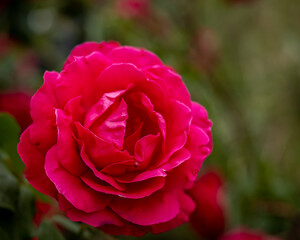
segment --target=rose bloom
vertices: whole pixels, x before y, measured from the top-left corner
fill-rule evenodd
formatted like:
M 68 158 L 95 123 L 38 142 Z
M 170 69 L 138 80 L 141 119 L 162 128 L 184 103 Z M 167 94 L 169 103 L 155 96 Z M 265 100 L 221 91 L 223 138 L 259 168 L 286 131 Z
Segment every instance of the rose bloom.
M 245 229 L 238 229 L 226 234 L 220 238 L 218 239 L 221 240 L 281 240 L 281 239 L 274 237 L 266 235 L 263 233 L 262 232 Z
M 26 166 L 26 178 L 37 190 L 58 200 L 61 209 L 71 220 L 84 222 L 111 234 L 140 236 L 149 231 L 159 233 L 173 228 L 187 221 L 190 213 L 195 209 L 194 201 L 184 192 L 184 188 L 195 180 L 202 163 L 212 150 L 211 123 L 203 106 L 190 100 L 190 96 L 179 75 L 163 64 L 157 56 L 146 50 L 126 46 L 122 47 L 117 42 L 87 42 L 76 47 L 66 61 L 61 73 L 47 71 L 44 76 L 44 84 L 31 99 L 31 115 L 34 123 L 22 134 L 18 147 L 18 151 Z
M 199 179 L 195 181 L 193 188 L 187 191 L 192 198 L 196 204 L 196 208 L 194 212 L 190 215 L 190 221 L 191 225 L 196 232 L 205 239 L 216 239 L 223 234 L 225 227 L 225 213 L 224 209 L 225 201 L 223 189 L 223 181 L 217 171 L 210 170 L 203 174 Z
M 32 120 L 30 114 L 30 102 L 31 96 L 26 93 L 22 92 L 13 92 L 7 93 L 9 92 L 5 93 L 0 93 L 0 112 L 4 112 L 8 113 L 14 117 L 20 126 L 21 127 L 21 131 L 24 131 L 32 122 Z

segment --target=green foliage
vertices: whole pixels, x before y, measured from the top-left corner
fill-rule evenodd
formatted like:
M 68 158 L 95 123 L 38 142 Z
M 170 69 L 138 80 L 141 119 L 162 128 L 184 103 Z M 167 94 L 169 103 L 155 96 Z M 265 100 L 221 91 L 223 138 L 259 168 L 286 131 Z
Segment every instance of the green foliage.
M 63 240 L 65 239 L 63 236 L 55 226 L 50 222 L 46 220 L 42 222 L 38 230 L 38 239 L 41 240 L 54 240 L 52 239 L 59 240 Z
M 33 217 L 35 210 L 35 199 L 33 194 L 27 187 L 19 185 L 15 177 L 6 169 L 4 165 L 0 161 L 0 178 L 1 182 L 0 189 L 0 233 L 1 239 L 7 238 L 11 240 L 30 239 L 33 235 L 34 230 L 33 223 Z
M 19 156 L 17 152 L 17 145 L 20 140 L 19 135 L 20 137 L 20 128 L 18 124 L 12 116 L 8 114 L 2 113 L 0 113 L 0 134 L 1 132 L 0 139 L 0 153 L 4 159 L 5 162 L 16 175 L 20 175 L 24 169 L 24 165 Z

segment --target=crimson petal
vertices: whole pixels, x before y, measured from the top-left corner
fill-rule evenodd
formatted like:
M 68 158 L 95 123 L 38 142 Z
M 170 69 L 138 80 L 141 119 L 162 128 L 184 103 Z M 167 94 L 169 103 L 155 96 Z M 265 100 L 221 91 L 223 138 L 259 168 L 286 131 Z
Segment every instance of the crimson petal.
M 111 51 L 113 49 L 119 46 L 120 46 L 120 44 L 116 42 L 111 41 L 109 42 L 103 42 L 99 43 L 95 42 L 86 42 L 75 47 L 71 52 L 64 65 L 64 68 L 70 63 L 74 61 L 77 58 L 75 57 L 85 56 L 89 55 L 94 52 L 99 52 L 105 55 Z
M 57 108 L 56 112 L 58 132 L 57 144 L 56 145 L 57 155 L 59 160 L 59 164 L 60 164 L 73 175 L 78 176 L 82 175 L 86 171 L 87 167 L 83 162 L 79 154 L 76 150 L 77 146 L 72 136 L 72 131 L 70 125 L 72 121 L 71 117 L 65 115 L 63 111 Z
M 97 124 L 97 120 L 91 127 L 91 131 L 101 138 L 106 140 L 114 145 L 119 149 L 122 149 L 123 147 L 124 140 L 126 127 L 126 121 L 128 117 L 127 110 L 127 105 L 123 98 L 118 107 L 112 112 L 110 114 L 100 125 Z
M 56 148 L 54 145 L 48 152 L 46 156 L 45 163 L 45 167 L 46 173 L 49 178 L 54 184 L 59 193 L 61 194 L 76 208 L 87 213 L 91 213 L 97 211 L 105 209 L 111 201 L 111 196 L 104 194 L 98 192 L 90 188 L 84 183 L 79 178 L 72 175 L 62 167 L 60 166 Z
M 158 177 L 146 180 L 142 182 L 132 183 L 126 184 L 127 188 L 126 190 L 122 191 L 116 189 L 110 186 L 106 185 L 105 185 L 101 182 L 96 177 L 89 173 L 84 174 L 86 175 L 81 176 L 81 179 L 89 186 L 93 189 L 100 192 L 108 194 L 116 195 L 120 197 L 126 198 L 133 199 L 143 198 L 149 196 L 160 189 L 163 188 L 165 182 L 165 178 L 163 177 Z
M 157 192 L 149 197 L 140 199 L 132 199 L 120 198 L 113 201 L 110 205 L 113 211 L 126 220 L 135 224 L 146 226 L 150 225 L 169 221 L 175 217 L 179 213 L 180 205 L 175 191 L 170 192 Z
M 45 158 L 43 153 L 39 152 L 35 146 L 31 144 L 29 137 L 32 126 L 29 126 L 23 133 L 21 136 L 21 140 L 18 146 L 18 152 L 20 156 L 26 167 L 25 175 L 27 179 L 33 187 L 44 194 L 49 195 L 55 198 L 57 193 L 54 184 L 50 181 L 45 172 L 44 167 Z
M 131 63 L 137 66 L 137 67 L 141 68 L 154 65 L 161 65 L 162 63 L 160 59 L 154 54 L 144 49 L 139 49 L 127 46 L 123 46 L 125 47 L 119 47 L 114 49 L 109 53 L 108 53 L 107 57 L 116 63 Z

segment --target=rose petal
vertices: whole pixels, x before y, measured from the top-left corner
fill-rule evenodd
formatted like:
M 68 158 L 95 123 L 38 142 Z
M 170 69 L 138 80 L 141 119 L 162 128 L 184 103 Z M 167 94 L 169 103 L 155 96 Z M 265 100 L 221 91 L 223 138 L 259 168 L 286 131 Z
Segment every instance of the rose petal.
M 158 148 L 159 144 L 161 141 L 160 133 L 156 134 L 158 135 L 148 135 L 140 139 L 136 142 L 135 149 L 135 153 L 136 165 L 137 169 L 143 169 L 149 165 L 153 156 L 155 155 L 155 152 Z
M 33 120 L 33 124 L 30 133 L 30 140 L 34 145 L 38 145 L 38 149 L 39 149 L 45 153 L 49 148 L 55 144 L 56 138 L 56 129 L 55 112 L 55 108 L 58 104 L 55 94 L 55 86 L 58 82 L 59 74 L 56 72 L 50 72 L 46 71 L 44 75 L 44 83 L 42 87 L 35 93 L 31 100 L 30 112 Z
M 155 166 L 159 166 L 163 164 L 169 160 L 170 156 L 180 149 L 185 145 L 187 138 L 186 134 L 189 132 L 191 121 L 192 120 L 191 111 L 187 106 L 180 102 L 176 100 L 171 100 L 169 104 L 167 112 L 163 113 L 166 121 L 167 130 L 166 141 L 165 146 L 166 144 L 166 152 L 158 159 L 162 159 L 157 162 Z
M 141 68 L 154 65 L 161 65 L 162 63 L 160 59 L 154 54 L 144 49 L 139 49 L 127 46 L 123 46 L 125 47 L 119 47 L 112 50 L 107 56 L 110 60 L 116 63 L 131 63 L 140 68 Z
M 87 56 L 94 52 L 99 52 L 105 55 L 107 54 L 113 49 L 121 45 L 117 42 L 111 41 L 108 42 L 103 42 L 99 43 L 95 42 L 86 42 L 75 47 L 71 52 L 64 65 L 64 68 L 70 63 L 74 61 L 76 58 L 77 57 L 83 56 Z
M 121 152 L 115 149 L 111 143 L 108 143 L 102 140 L 81 125 L 75 122 L 75 126 L 78 132 L 80 139 L 76 138 L 78 143 L 81 148 L 80 154 L 82 159 L 89 168 L 91 169 L 95 176 L 109 184 L 119 190 L 125 190 L 126 186 L 122 184 L 116 182 L 112 177 L 102 173 L 96 168 L 95 164 L 99 164 L 103 164 L 103 162 L 101 163 L 101 158 L 105 162 L 107 160 L 106 165 L 113 162 L 110 160 L 119 161 L 126 160 L 132 158 L 125 152 Z M 95 158 L 92 158 L 92 161 L 87 153 L 88 152 L 92 152 Z M 97 162 L 97 155 L 99 158 L 99 162 Z M 109 157 L 114 156 L 112 159 Z M 86 149 L 89 148 L 89 151 Z M 94 152 L 90 151 L 93 150 Z
M 82 96 L 83 107 L 89 107 L 95 103 L 98 98 L 102 95 L 103 91 L 95 91 L 95 89 L 101 89 L 101 85 L 99 85 L 96 81 L 100 74 L 104 69 L 110 65 L 110 63 L 100 52 L 95 52 L 85 57 L 79 57 L 69 64 L 63 70 L 60 75 L 60 82 L 56 86 L 56 94 L 60 109 L 61 107 L 62 109 L 69 100 L 78 96 Z
M 191 155 L 189 151 L 187 149 L 183 148 L 182 148 L 171 156 L 168 162 L 167 162 L 160 167 L 162 169 L 165 171 L 169 171 L 178 166 L 189 159 L 190 159 Z
M 96 121 L 91 127 L 91 131 L 101 138 L 106 140 L 114 145 L 119 149 L 121 150 L 123 147 L 126 125 L 126 121 L 128 117 L 127 110 L 127 105 L 123 98 L 118 107 L 117 107 L 110 112 L 108 117 L 101 122 L 103 123 L 97 123 L 100 121 Z
M 97 103 L 90 108 L 86 114 L 84 122 L 84 126 L 87 128 L 88 128 L 93 124 L 95 120 L 101 116 L 105 111 L 115 103 L 119 96 L 120 96 L 127 90 L 119 90 L 121 91 L 117 91 L 103 94 L 103 95 Z
M 117 183 L 111 176 L 104 174 L 97 170 L 95 166 L 92 161 L 91 161 L 86 153 L 85 146 L 82 142 L 81 151 L 81 156 L 86 165 L 90 168 L 95 176 L 101 180 L 102 180 L 119 190 L 124 190 L 127 188 L 123 184 Z
M 158 177 L 166 177 L 167 175 L 164 170 L 160 169 L 155 169 L 153 170 L 149 170 L 139 173 L 130 173 L 115 177 L 115 180 L 120 183 L 130 183 L 143 181 L 151 178 Z
M 44 167 L 45 157 L 44 159 L 44 154 L 38 151 L 35 146 L 31 144 L 29 137 L 31 126 L 30 126 L 22 133 L 20 142 L 18 145 L 18 152 L 20 156 L 26 167 L 25 175 L 30 184 L 36 189 L 44 194 L 49 195 L 55 198 L 57 193 L 54 184 L 50 181 L 45 172 Z
M 125 138 L 123 146 L 125 150 L 127 150 L 132 156 L 134 153 L 134 149 L 136 142 L 140 139 L 142 130 L 144 123 L 142 122 L 141 121 L 138 125 L 138 126 L 134 132 L 132 134 Z M 127 124 L 126 131 L 129 129 L 128 128 L 128 122 Z M 127 132 L 125 132 L 125 133 L 126 134 Z M 136 123 L 135 125 L 137 125 Z
M 103 210 L 95 212 L 90 213 L 86 213 L 76 209 L 74 208 L 67 211 L 66 214 L 72 221 L 81 222 L 88 224 L 94 227 L 99 227 L 106 224 L 112 224 L 118 226 L 123 226 L 122 219 L 115 214 L 115 213 L 108 209 L 107 208 Z
M 111 196 L 94 191 L 85 184 L 79 178 L 72 175 L 59 165 L 59 160 L 56 152 L 56 148 L 54 145 L 48 152 L 46 156 L 45 163 L 45 167 L 46 173 L 49 178 L 55 185 L 58 192 L 64 196 L 74 207 L 87 213 L 91 213 L 93 212 L 102 210 L 107 207 L 111 200 Z
M 154 194 L 149 197 L 140 199 L 117 199 L 110 204 L 113 211 L 126 220 L 133 223 L 144 226 L 165 222 L 169 221 L 175 217 L 179 212 L 180 206 L 175 191 L 171 192 L 158 192 Z
M 211 121 L 208 119 L 208 115 L 206 109 L 201 105 L 196 102 L 192 102 L 192 112 L 193 118 L 192 122 L 193 124 L 206 130 L 210 130 L 212 125 Z
M 201 128 L 197 126 L 192 124 L 191 127 L 189 138 L 189 144 L 194 147 L 196 148 L 195 151 L 197 150 L 197 147 L 195 146 L 201 146 L 208 145 L 210 140 L 210 138 L 205 131 Z
M 169 106 L 168 105 L 168 110 L 165 114 L 165 117 L 167 125 L 167 140 L 166 146 L 168 151 L 169 144 L 169 140 L 179 135 L 182 135 L 183 132 L 187 132 L 189 131 L 192 119 L 192 114 L 191 109 L 182 103 L 176 100 L 171 100 Z
M 181 76 L 176 73 L 169 68 L 168 68 L 164 66 L 160 66 L 156 65 L 157 66 L 152 66 L 146 69 L 147 75 L 149 78 L 154 80 L 160 84 L 165 87 L 164 88 L 168 93 L 169 97 L 176 99 L 185 104 L 186 106 L 191 107 L 191 104 L 190 95 L 181 78 Z
M 77 121 L 81 122 L 85 113 L 85 109 L 83 108 L 81 104 L 82 98 L 83 97 L 79 96 L 69 100 L 66 105 L 64 109 L 64 112 L 68 115 L 72 117 L 72 121 Z
M 129 63 L 114 63 L 105 69 L 101 74 L 97 80 L 97 83 L 102 87 L 98 89 L 100 89 L 104 92 L 113 92 L 119 90 L 125 89 L 131 84 L 136 84 L 140 82 L 146 82 L 147 80 L 145 74 L 135 66 L 133 64 Z
M 59 164 L 63 167 L 73 175 L 78 176 L 82 175 L 86 170 L 87 168 L 77 151 L 77 146 L 72 136 L 72 131 L 70 125 L 72 121 L 71 117 L 66 116 L 62 110 L 58 109 L 57 108 L 56 113 L 58 132 L 57 144 L 56 145 L 57 156 L 59 160 Z
M 180 211 L 175 218 L 168 222 L 152 225 L 151 228 L 152 233 L 156 234 L 170 230 L 177 227 L 186 222 L 189 221 L 189 217 L 190 215 L 194 210 L 196 206 L 193 200 L 186 194 L 182 191 L 180 189 L 177 193 L 177 196 L 179 200 L 180 206 Z
M 163 137 L 163 139 L 165 139 L 166 133 L 166 124 L 164 119 L 162 115 L 154 110 L 154 107 L 149 98 L 144 93 L 140 92 L 136 92 L 134 93 L 129 95 L 127 102 L 129 102 L 132 106 L 129 105 L 129 108 L 131 108 L 136 111 L 135 112 L 131 112 L 131 115 L 138 115 L 139 119 L 141 117 L 145 124 L 145 128 L 146 128 L 150 130 L 145 133 L 144 129 L 144 135 L 153 133 L 153 131 L 149 129 L 153 128 L 150 125 L 156 124 L 161 133 Z M 141 112 L 134 109 L 133 107 L 134 105 L 135 108 L 143 110 Z M 130 118 L 129 121 L 130 123 Z
M 128 169 L 134 169 L 135 165 L 134 166 L 135 162 L 134 159 L 129 159 L 131 160 L 125 160 L 120 162 L 112 163 L 108 165 L 101 169 L 101 172 L 108 175 L 113 176 L 119 176 L 124 174 L 130 170 Z
M 154 81 L 147 79 L 147 81 L 139 82 L 135 83 L 135 88 L 136 92 L 140 92 L 144 93 L 147 98 L 150 99 L 151 103 L 154 107 L 155 111 L 162 114 L 168 109 L 167 105 L 169 100 L 165 91 L 159 84 Z
M 127 189 L 124 191 L 120 191 L 110 186 L 105 185 L 96 178 L 96 177 L 89 173 L 87 173 L 80 177 L 84 182 L 94 190 L 108 194 L 116 195 L 120 197 L 126 198 L 133 199 L 143 198 L 149 196 L 160 189 L 163 188 L 165 182 L 165 178 L 161 177 L 152 178 L 148 180 L 142 181 L 144 182 L 131 183 L 127 184 Z
M 76 137 L 80 140 L 78 144 L 84 145 L 85 152 L 90 158 L 97 169 L 101 169 L 106 166 L 110 164 L 126 160 L 132 159 L 132 156 L 129 155 L 127 151 L 121 151 L 116 148 L 113 143 L 107 141 L 97 136 L 92 132 L 88 129 L 84 127 L 79 123 L 75 121 L 74 125 L 77 131 Z

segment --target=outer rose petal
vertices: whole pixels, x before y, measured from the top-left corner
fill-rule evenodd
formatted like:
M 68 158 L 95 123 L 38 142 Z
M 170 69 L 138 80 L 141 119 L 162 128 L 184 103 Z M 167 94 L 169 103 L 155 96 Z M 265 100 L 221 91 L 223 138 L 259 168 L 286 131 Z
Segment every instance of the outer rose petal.
M 123 47 L 119 47 L 114 49 L 109 53 L 108 53 L 107 57 L 116 63 L 131 63 L 140 68 L 142 68 L 155 65 L 161 65 L 162 63 L 160 59 L 154 54 L 144 49 L 139 49 L 127 46 Z
M 165 223 L 160 223 L 152 226 L 151 225 L 152 233 L 159 233 L 167 231 L 179 226 L 180 225 L 188 221 L 189 219 L 189 215 L 193 212 L 195 208 L 195 204 L 191 198 L 182 191 L 178 190 L 177 194 L 180 204 L 180 211 L 177 216 L 170 221 Z
M 90 225 L 94 227 L 99 227 L 106 224 L 112 224 L 118 226 L 123 226 L 122 221 L 120 217 L 119 217 L 109 209 L 105 209 L 97 212 L 90 213 L 86 213 L 81 211 L 74 208 L 69 210 L 66 213 L 69 218 L 73 221 L 82 222 Z
M 170 69 L 165 67 L 166 66 L 159 65 L 155 65 L 157 66 L 152 66 L 146 69 L 147 75 L 150 79 L 153 79 L 165 88 L 168 93 L 169 97 L 180 101 L 189 107 L 191 107 L 191 104 L 190 95 L 181 78 L 182 77 Z
M 82 96 L 83 107 L 89 107 L 96 102 L 97 99 L 102 95 L 103 91 L 95 91 L 95 89 L 101 89 L 101 85 L 97 81 L 97 79 L 102 72 L 111 64 L 100 52 L 94 52 L 90 55 L 76 58 L 76 60 L 67 65 L 61 73 L 60 76 L 59 81 L 56 85 L 56 97 L 59 104 L 59 108 L 63 108 L 68 101 L 73 98 L 80 96 Z
M 36 149 L 36 147 L 30 143 L 29 134 L 30 134 L 31 126 L 25 130 L 21 136 L 21 140 L 18 146 L 18 152 L 20 156 L 26 167 L 25 175 L 30 184 L 39 191 L 47 195 L 49 195 L 55 198 L 57 194 L 57 191 L 53 183 L 49 179 L 46 174 L 44 168 L 44 161 L 45 163 L 44 155 Z M 35 166 L 33 167 L 30 166 Z
M 211 121 L 208 119 L 208 115 L 206 109 L 201 105 L 195 102 L 192 102 L 192 112 L 193 118 L 192 123 L 197 126 L 206 130 L 210 130 L 210 129 L 212 125 Z
M 41 151 L 46 152 L 49 148 L 55 144 L 56 138 L 56 130 L 55 111 L 55 107 L 58 105 L 55 93 L 55 87 L 58 82 L 59 74 L 55 72 L 45 72 L 44 77 L 44 83 L 42 87 L 38 90 L 31 100 L 31 109 L 30 113 L 33 120 L 33 124 L 30 131 L 30 140 L 33 144 L 37 145 L 38 149 L 43 150 Z
M 100 43 L 94 42 L 86 42 L 77 46 L 73 49 L 71 53 L 67 59 L 64 65 L 64 67 L 75 60 L 76 57 L 85 56 L 89 55 L 94 52 L 99 52 L 105 55 L 107 54 L 113 49 L 121 45 L 117 42 L 109 41 L 111 42 L 104 42 Z
M 133 223 L 144 226 L 165 222 L 169 221 L 175 217 L 179 213 L 180 207 L 175 191 L 171 192 L 158 192 L 154 194 L 149 197 L 140 199 L 132 199 L 120 198 L 113 201 L 110 205 L 113 211 L 126 220 Z

